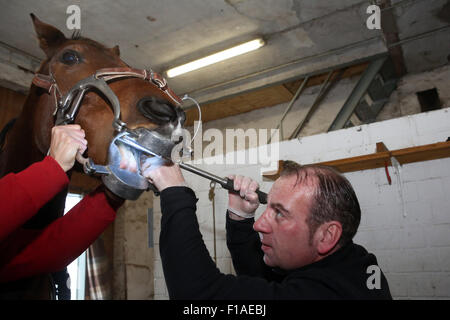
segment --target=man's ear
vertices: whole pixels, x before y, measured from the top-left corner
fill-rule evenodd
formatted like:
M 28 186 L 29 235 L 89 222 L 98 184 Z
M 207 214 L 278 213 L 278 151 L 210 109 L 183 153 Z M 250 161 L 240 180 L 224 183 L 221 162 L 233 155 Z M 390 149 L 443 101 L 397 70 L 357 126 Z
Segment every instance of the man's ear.
M 62 32 L 56 28 L 39 20 L 32 12 L 30 15 L 33 22 L 35 31 L 37 35 L 41 49 L 45 52 L 46 56 L 49 58 L 53 56 L 57 49 L 63 42 L 67 40 Z
M 342 233 L 342 226 L 340 222 L 336 221 L 330 221 L 321 225 L 318 229 L 316 233 L 317 239 L 316 237 L 317 250 L 320 255 L 326 255 L 332 251 L 336 246 L 341 237 Z

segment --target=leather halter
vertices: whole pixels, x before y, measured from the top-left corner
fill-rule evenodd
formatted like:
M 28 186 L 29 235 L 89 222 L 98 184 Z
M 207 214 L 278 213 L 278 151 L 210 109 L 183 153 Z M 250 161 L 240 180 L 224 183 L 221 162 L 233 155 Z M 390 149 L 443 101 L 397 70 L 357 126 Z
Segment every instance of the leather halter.
M 173 104 L 180 107 L 183 101 L 169 88 L 165 79 L 158 74 L 150 70 L 129 68 L 124 67 L 120 68 L 106 68 L 98 70 L 91 76 L 80 81 L 72 87 L 66 95 L 62 96 L 56 81 L 52 75 L 36 74 L 31 83 L 45 90 L 50 94 L 54 96 L 55 104 L 55 108 L 54 115 L 56 115 L 55 125 L 58 125 L 71 123 L 75 120 L 75 116 L 81 104 L 82 99 L 87 91 L 93 87 L 101 91 L 108 99 L 114 111 L 114 121 L 113 125 L 116 130 L 120 131 L 127 125 L 120 120 L 120 104 L 117 97 L 109 87 L 107 82 L 112 80 L 126 78 L 138 78 L 148 82 L 166 94 Z

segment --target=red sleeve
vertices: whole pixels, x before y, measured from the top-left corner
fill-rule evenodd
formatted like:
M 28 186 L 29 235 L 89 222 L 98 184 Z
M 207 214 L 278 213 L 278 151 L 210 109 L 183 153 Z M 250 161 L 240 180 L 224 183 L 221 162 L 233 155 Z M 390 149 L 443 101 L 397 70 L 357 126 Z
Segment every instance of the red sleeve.
M 63 170 L 52 157 L 48 156 L 41 161 L 33 164 L 26 169 L 16 174 L 11 173 L 0 179 L 0 241 L 27 221 L 46 203 L 52 199 L 56 194 L 63 190 L 69 183 L 69 179 Z
M 20 278 L 32 276 L 38 274 L 57 271 L 68 265 L 72 261 L 76 258 L 93 243 L 114 219 L 116 215 L 115 210 L 108 202 L 104 193 L 98 189 L 96 192 L 86 196 L 68 213 L 51 224 L 22 251 L 4 266 L 0 271 L 0 282 L 13 281 Z

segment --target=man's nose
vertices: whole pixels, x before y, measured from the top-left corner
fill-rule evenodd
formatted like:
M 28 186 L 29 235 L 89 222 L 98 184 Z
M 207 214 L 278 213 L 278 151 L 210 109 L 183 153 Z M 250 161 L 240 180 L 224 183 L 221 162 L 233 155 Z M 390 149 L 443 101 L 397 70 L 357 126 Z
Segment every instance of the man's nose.
M 270 233 L 271 229 L 270 224 L 268 220 L 269 214 L 267 208 L 263 213 L 255 222 L 253 226 L 253 229 L 258 232 L 265 233 Z

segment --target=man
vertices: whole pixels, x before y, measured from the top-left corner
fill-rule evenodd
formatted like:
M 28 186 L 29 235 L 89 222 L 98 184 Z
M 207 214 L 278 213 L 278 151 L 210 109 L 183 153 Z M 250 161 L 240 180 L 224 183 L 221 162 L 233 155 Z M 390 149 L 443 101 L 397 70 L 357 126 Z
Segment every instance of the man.
M 195 212 L 196 197 L 192 190 L 187 188 L 179 167 L 175 165 L 156 168 L 143 167 L 145 176 L 161 191 L 161 205 L 162 213 L 160 243 L 161 256 L 165 278 L 170 297 L 174 299 L 392 299 L 384 274 L 379 272 L 379 286 L 375 287 L 370 284 L 372 273 L 367 273 L 368 267 L 375 266 L 378 270 L 376 257 L 352 242 L 360 221 L 360 206 L 350 183 L 341 175 L 331 168 L 319 166 L 301 166 L 290 161 L 269 192 L 267 208 L 255 223 L 253 216 L 259 204 L 255 191 L 258 187 L 257 183 L 248 178 L 234 177 L 234 188 L 239 194 L 230 193 L 226 225 L 227 231 L 227 243 L 238 276 L 222 274 L 215 266 L 202 240 Z

